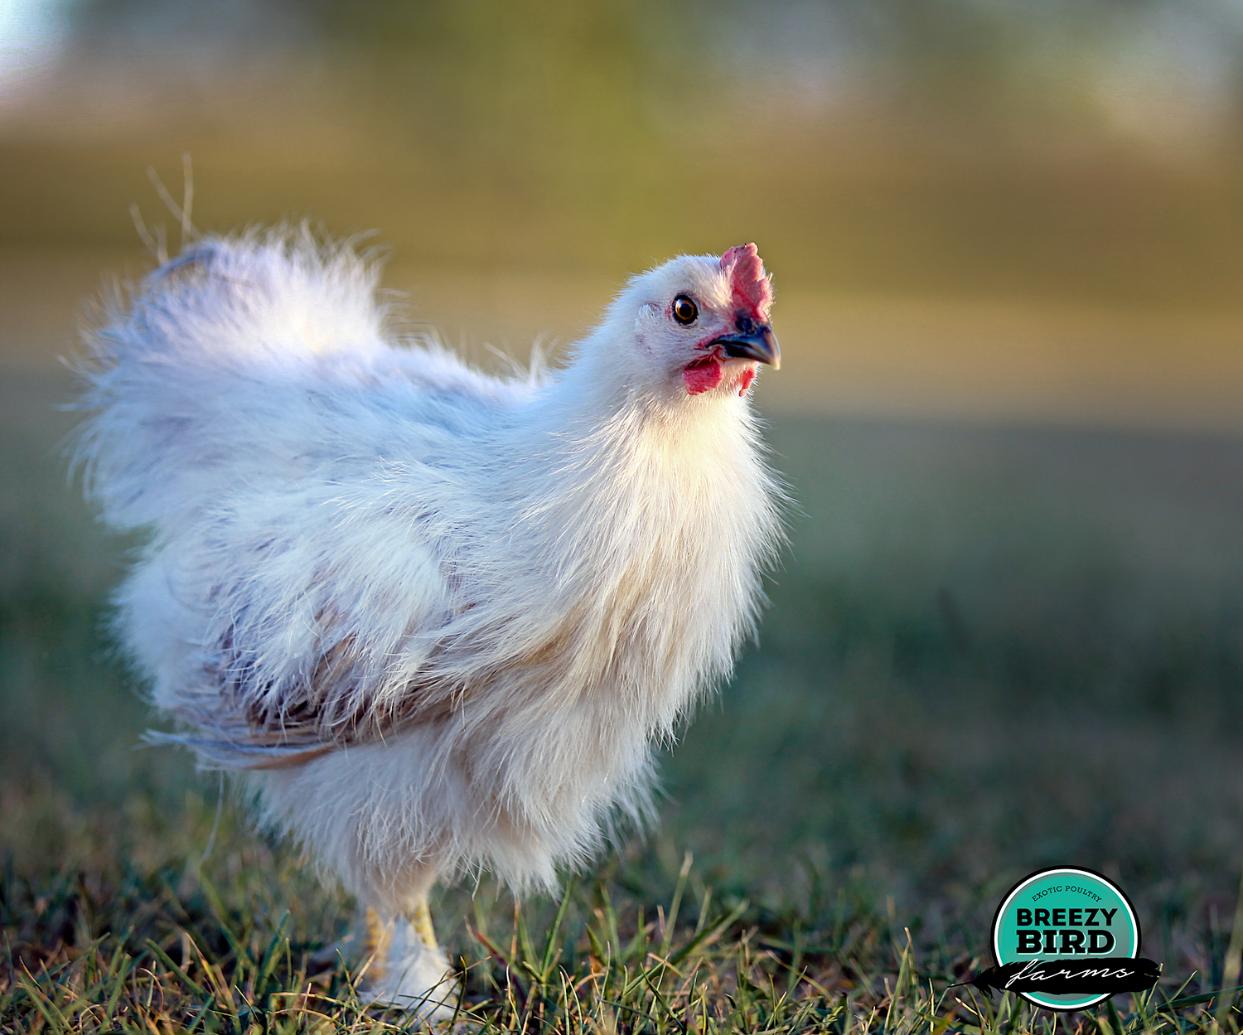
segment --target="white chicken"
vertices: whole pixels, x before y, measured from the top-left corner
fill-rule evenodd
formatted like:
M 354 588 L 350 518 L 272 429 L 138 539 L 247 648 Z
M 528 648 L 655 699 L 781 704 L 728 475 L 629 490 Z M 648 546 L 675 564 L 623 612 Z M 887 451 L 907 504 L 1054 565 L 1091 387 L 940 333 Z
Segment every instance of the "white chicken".
M 81 451 L 89 490 L 111 527 L 151 530 L 148 543 L 118 595 L 119 631 L 159 707 L 205 766 L 245 772 L 265 820 L 294 839 L 362 904 L 367 994 L 431 1019 L 449 1010 L 458 993 L 430 926 L 426 895 L 435 881 L 487 868 L 516 889 L 553 885 L 557 868 L 587 861 L 617 812 L 639 819 L 649 812 L 652 746 L 671 736 L 691 704 L 728 672 L 761 602 L 761 576 L 780 540 L 778 487 L 767 467 L 748 392 L 759 364 L 779 365 L 769 321 L 771 283 L 751 243 L 715 256 L 683 256 L 632 279 L 561 369 L 506 380 L 476 371 L 433 342 L 396 341 L 376 292 L 376 269 L 346 248 L 321 245 L 305 232 L 276 233 L 203 240 L 156 271 L 91 334 Z

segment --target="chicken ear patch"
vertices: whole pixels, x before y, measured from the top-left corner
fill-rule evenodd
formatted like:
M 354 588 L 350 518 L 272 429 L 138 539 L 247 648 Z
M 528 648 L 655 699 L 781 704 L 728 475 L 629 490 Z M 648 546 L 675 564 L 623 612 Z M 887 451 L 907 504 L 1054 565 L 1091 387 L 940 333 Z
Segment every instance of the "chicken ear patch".
M 771 279 L 765 272 L 763 263 L 753 242 L 729 248 L 721 257 L 720 266 L 729 276 L 733 303 L 735 307 L 746 312 L 752 318 L 762 322 L 767 321 L 772 299 Z

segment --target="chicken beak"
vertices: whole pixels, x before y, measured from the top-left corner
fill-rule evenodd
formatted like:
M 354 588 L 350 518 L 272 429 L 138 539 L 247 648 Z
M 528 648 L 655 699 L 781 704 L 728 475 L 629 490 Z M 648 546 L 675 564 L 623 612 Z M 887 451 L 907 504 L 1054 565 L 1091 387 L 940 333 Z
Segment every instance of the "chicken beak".
M 725 355 L 731 358 L 749 359 L 769 365 L 775 370 L 780 369 L 780 347 L 770 325 L 755 325 L 735 333 L 718 337 L 710 344 L 720 346 Z

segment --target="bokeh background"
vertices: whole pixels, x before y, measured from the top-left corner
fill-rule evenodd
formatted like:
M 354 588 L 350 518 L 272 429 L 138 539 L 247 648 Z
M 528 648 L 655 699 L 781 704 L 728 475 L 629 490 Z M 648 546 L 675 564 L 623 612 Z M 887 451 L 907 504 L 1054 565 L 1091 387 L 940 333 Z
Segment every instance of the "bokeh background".
M 1155 954 L 1180 972 L 1218 973 L 1243 858 L 1243 6 L 1233 0 L 1092 0 L 631 3 L 163 3 L 111 0 L 0 0 L 0 486 L 0 847 L 11 873 L 38 875 L 108 859 L 155 867 L 206 842 L 218 789 L 173 752 L 136 747 L 146 717 L 133 680 L 108 649 L 106 600 L 129 546 L 96 530 L 65 470 L 72 382 L 59 358 L 73 352 L 84 304 L 110 276 L 139 276 L 150 262 L 142 237 L 177 248 L 180 226 L 147 171 L 180 203 L 191 158 L 194 224 L 209 232 L 306 216 L 337 236 L 372 231 L 391 256 L 385 284 L 406 294 L 410 315 L 488 365 L 488 344 L 522 356 L 534 338 L 564 344 L 588 328 L 623 275 L 671 256 L 756 240 L 775 275 L 786 367 L 759 388 L 778 463 L 792 485 L 791 545 L 757 649 L 664 767 L 668 795 L 659 832 L 626 852 L 626 866 L 676 872 L 686 851 L 717 884 L 756 896 L 853 895 L 918 930 L 961 928 L 964 951 L 979 951 L 992 902 L 964 889 L 1003 889 L 1039 864 L 1073 861 L 1108 871 L 1138 898 Z

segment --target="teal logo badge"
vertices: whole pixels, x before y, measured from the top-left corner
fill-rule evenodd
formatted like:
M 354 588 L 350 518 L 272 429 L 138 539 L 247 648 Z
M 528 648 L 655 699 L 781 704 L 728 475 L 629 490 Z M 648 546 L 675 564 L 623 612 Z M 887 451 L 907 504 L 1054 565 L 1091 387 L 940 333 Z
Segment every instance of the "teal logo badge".
M 1123 891 L 1104 876 L 1088 869 L 1066 866 L 1037 871 L 1020 881 L 1004 898 L 994 917 L 991 944 L 996 966 L 975 977 L 971 984 L 1020 994 L 1031 1003 L 1054 1011 L 1086 1009 L 1122 991 L 1145 991 L 1159 978 L 1160 965 L 1139 956 L 1142 932 L 1133 907 Z

